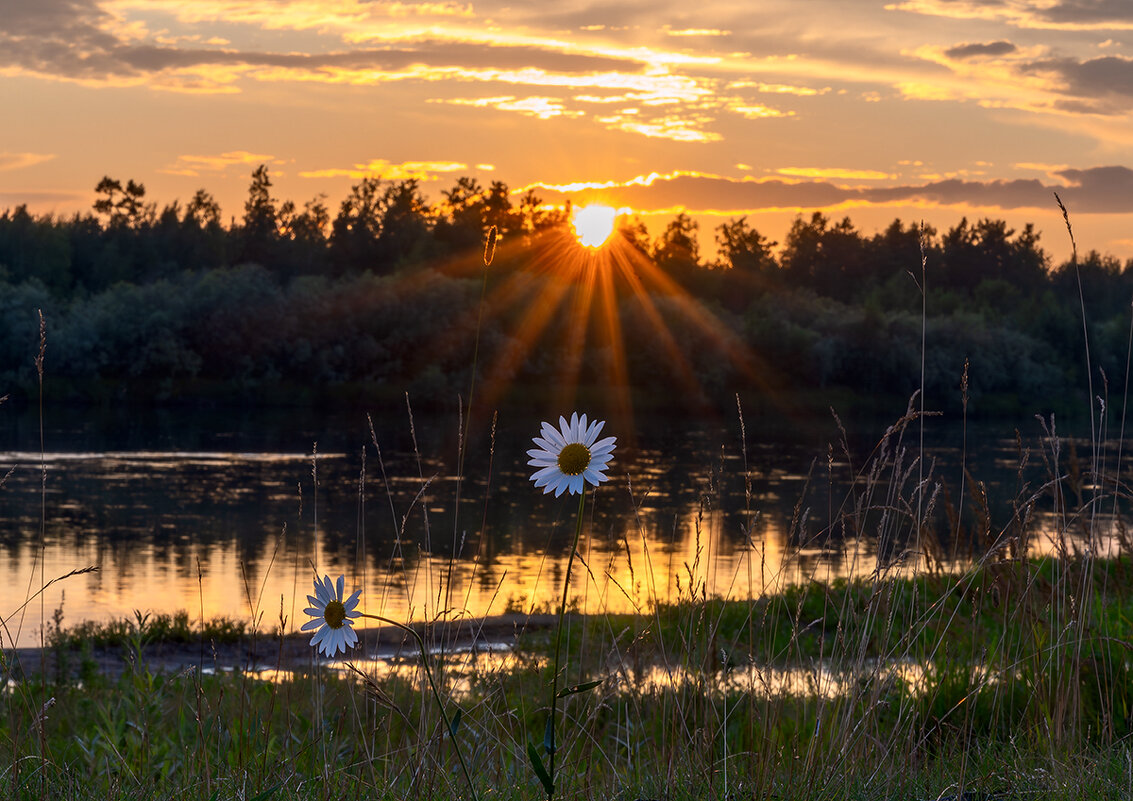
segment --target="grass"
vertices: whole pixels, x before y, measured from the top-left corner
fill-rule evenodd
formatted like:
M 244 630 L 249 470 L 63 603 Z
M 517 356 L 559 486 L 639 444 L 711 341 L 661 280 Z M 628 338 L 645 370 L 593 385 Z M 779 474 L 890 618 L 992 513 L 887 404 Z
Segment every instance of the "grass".
M 604 678 L 597 692 L 565 699 L 558 795 L 574 798 L 934 798 L 964 789 L 993 798 L 1118 798 L 1128 791 L 1133 684 L 1128 643 L 1133 642 L 1133 560 L 1124 555 L 1110 560 L 1004 560 L 965 571 L 791 586 L 756 601 L 687 598 L 635 615 L 569 616 L 567 682 Z M 191 626 L 186 615 L 82 626 L 56 634 L 54 648 L 89 648 L 94 641 L 124 653 L 123 670 L 116 675 L 32 675 L 6 692 L 0 731 L 0 763 L 9 766 L 0 781 L 10 798 L 454 798 L 467 796 L 445 728 L 418 671 L 365 675 L 301 668 L 272 683 L 241 672 L 168 674 L 149 669 L 146 654 L 161 645 L 249 636 L 235 620 Z M 502 661 L 451 653 L 434 666 L 443 690 L 463 713 L 457 730 L 483 797 L 532 798 L 543 792 L 527 765 L 525 743 L 542 735 L 553 632 L 541 628 L 521 636 L 513 659 Z M 1065 638 L 1058 610 L 1066 587 L 1085 588 L 1072 609 L 1093 612 L 1083 637 Z M 917 663 L 924 671 L 894 671 Z

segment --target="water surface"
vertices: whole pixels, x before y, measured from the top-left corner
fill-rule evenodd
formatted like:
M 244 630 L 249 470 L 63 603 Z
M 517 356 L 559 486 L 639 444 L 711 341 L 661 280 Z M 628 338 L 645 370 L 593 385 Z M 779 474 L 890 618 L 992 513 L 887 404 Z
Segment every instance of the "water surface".
M 3 645 L 38 643 L 42 624 L 61 610 L 63 624 L 130 616 L 137 610 L 226 616 L 291 630 L 301 623 L 314 572 L 346 575 L 349 585 L 363 587 L 365 610 L 404 621 L 551 608 L 559 601 L 578 498 L 543 495 L 530 484 L 525 452 L 540 420 L 474 418 L 462 479 L 458 480 L 458 415 L 390 415 L 368 421 L 365 414 L 226 413 L 194 411 L 101 416 L 47 414 L 41 453 L 37 417 L 9 413 L 0 439 L 0 544 L 0 614 L 7 619 Z M 983 484 L 993 537 L 1008 530 L 1018 499 L 1034 497 L 1031 550 L 1052 550 L 1062 534 L 1077 536 L 1073 501 L 1060 511 L 1042 488 L 1050 476 L 1037 423 L 1020 451 L 1010 426 L 961 427 L 955 420 L 928 422 L 922 461 L 918 426 L 890 440 L 883 455 L 876 450 L 888 423 L 850 425 L 847 443 L 833 419 L 790 423 L 722 417 L 715 419 L 637 419 L 630 434 L 609 427 L 620 438 L 608 483 L 587 498 L 579 561 L 572 579 L 571 599 L 587 611 L 629 611 L 692 594 L 748 598 L 791 581 L 869 574 L 880 565 L 918 562 L 927 545 L 910 541 L 912 515 L 929 507 L 945 539 L 950 532 L 945 506 L 976 512 L 973 484 L 961 485 L 962 463 Z M 47 581 L 88 565 L 99 570 L 58 582 L 20 608 Z M 1115 445 L 1106 457 L 1116 465 Z

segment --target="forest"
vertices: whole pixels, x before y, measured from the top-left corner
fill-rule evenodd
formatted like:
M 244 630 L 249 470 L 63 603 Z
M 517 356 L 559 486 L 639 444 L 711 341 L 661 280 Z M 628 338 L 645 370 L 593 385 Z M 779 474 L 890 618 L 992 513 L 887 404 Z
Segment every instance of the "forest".
M 418 402 L 455 406 L 474 369 L 500 404 L 549 386 L 601 387 L 615 374 L 640 401 L 673 408 L 693 408 L 770 395 L 865 406 L 909 396 L 923 384 L 929 406 L 981 415 L 1060 412 L 1085 405 L 1088 362 L 1094 370 L 1095 394 L 1123 395 L 1130 340 L 1133 263 L 1092 251 L 1063 263 L 1053 264 L 1032 224 L 1016 232 L 1000 219 L 960 220 L 944 233 L 897 220 L 873 235 L 819 213 L 797 216 L 779 243 L 737 217 L 712 230 L 714 257 L 703 258 L 697 221 L 678 213 L 655 239 L 635 216 L 619 217 L 616 252 L 628 252 L 615 280 L 606 281 L 605 314 L 592 307 L 580 323 L 578 296 L 593 295 L 576 272 L 554 266 L 583 258 L 570 250 L 569 210 L 548 208 L 532 191 L 516 198 L 505 183 L 461 177 L 432 204 L 416 180 L 361 179 L 333 213 L 322 196 L 299 205 L 273 197 L 270 172 L 263 165 L 253 173 L 242 215 L 228 218 L 206 190 L 158 209 L 140 182 L 103 178 L 90 212 L 67 217 L 32 215 L 24 205 L 0 212 L 0 393 L 25 403 L 39 394 L 40 312 L 46 331 L 45 396 L 58 403 L 242 403 L 385 402 L 410 393 Z M 484 265 L 484 233 L 495 225 L 501 244 L 490 268 Z

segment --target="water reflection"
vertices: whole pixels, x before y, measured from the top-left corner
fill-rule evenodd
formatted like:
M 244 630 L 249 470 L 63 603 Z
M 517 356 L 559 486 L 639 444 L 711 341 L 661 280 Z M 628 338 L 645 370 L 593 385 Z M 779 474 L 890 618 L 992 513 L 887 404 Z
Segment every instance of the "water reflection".
M 222 429 L 210 441 L 189 426 L 199 450 L 98 448 L 78 433 L 69 438 L 83 448 L 40 455 L 27 447 L 27 432 L 7 432 L 11 450 L 0 454 L 0 477 L 12 471 L 0 492 L 0 569 L 7 578 L 0 590 L 0 613 L 7 617 L 48 579 L 89 564 L 101 569 L 51 587 L 9 622 L 3 645 L 36 643 L 41 625 L 61 605 L 65 623 L 130 616 L 133 609 L 235 617 L 270 627 L 283 618 L 289 631 L 301 624 L 313 573 L 346 574 L 350 583 L 364 588 L 364 611 L 403 620 L 549 609 L 559 600 L 576 503 L 540 494 L 529 483 L 524 453 L 537 423 L 500 426 L 492 442 L 483 431 L 470 445 L 458 510 L 453 420 L 416 421 L 417 449 L 401 424 L 377 426 L 380 457 L 370 443 L 368 427 L 358 432 L 356 445 L 271 450 L 261 434 L 240 437 Z M 988 516 L 988 538 L 1008 531 L 1016 497 L 1032 498 L 1030 551 L 1048 551 L 1076 532 L 1074 508 L 1057 506 L 1040 490 L 1047 477 L 1037 457 L 1022 472 L 1014 441 L 987 437 L 965 450 L 965 464 L 982 482 L 983 500 L 960 495 L 961 455 L 954 432 L 943 431 L 931 445 L 931 460 L 917 461 L 896 441 L 879 464 L 845 454 L 836 439 L 749 433 L 746 453 L 734 425 L 692 422 L 677 430 L 668 421 L 617 452 L 610 479 L 587 504 L 587 523 L 570 597 L 580 610 L 621 612 L 687 596 L 753 597 L 791 582 L 866 574 L 930 547 L 910 540 L 920 482 L 943 548 L 976 537 L 979 514 Z M 932 488 L 944 482 L 953 504 L 960 500 L 962 526 L 953 526 Z M 1095 549 L 1114 550 L 1117 528 L 1103 520 Z

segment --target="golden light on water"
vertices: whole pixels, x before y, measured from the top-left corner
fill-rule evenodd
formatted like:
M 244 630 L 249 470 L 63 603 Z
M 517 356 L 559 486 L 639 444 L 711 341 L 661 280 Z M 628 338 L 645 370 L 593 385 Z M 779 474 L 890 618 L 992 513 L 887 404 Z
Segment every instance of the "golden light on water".
M 592 204 L 582 207 L 576 208 L 572 216 L 572 221 L 576 235 L 581 245 L 592 248 L 597 248 L 605 244 L 613 233 L 618 211 L 608 205 Z

